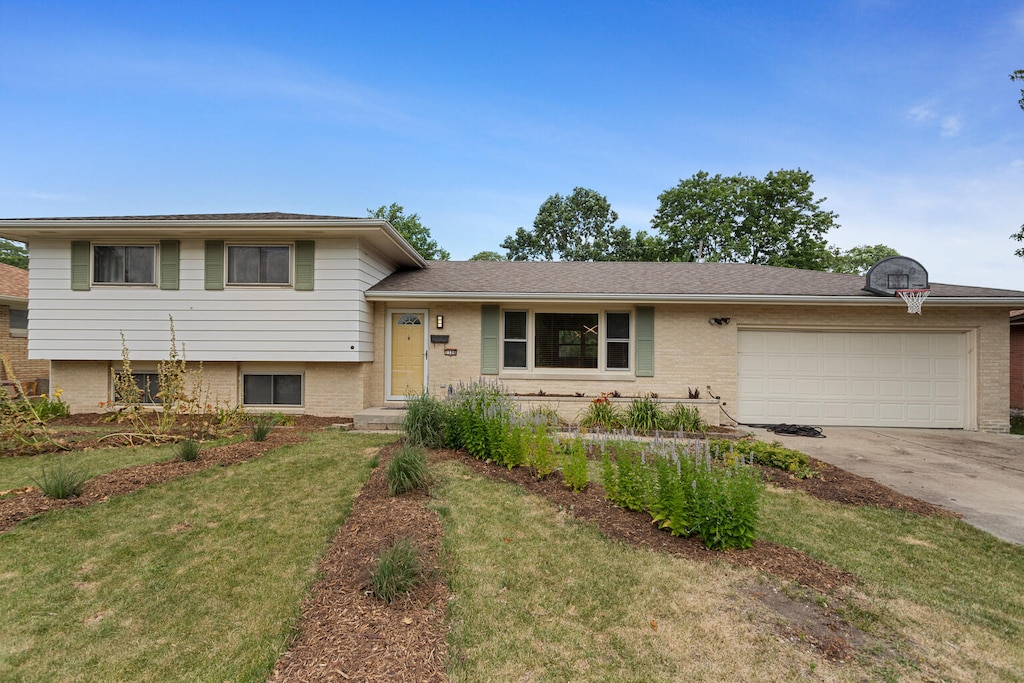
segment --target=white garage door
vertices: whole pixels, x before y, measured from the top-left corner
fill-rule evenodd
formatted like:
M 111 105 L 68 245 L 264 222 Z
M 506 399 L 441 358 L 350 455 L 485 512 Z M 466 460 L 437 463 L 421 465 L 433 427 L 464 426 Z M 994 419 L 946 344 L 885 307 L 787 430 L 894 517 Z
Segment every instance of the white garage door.
M 787 423 L 823 425 L 965 428 L 967 409 L 967 337 L 962 333 L 826 332 L 743 330 L 739 331 L 738 384 L 738 421 L 746 423 Z

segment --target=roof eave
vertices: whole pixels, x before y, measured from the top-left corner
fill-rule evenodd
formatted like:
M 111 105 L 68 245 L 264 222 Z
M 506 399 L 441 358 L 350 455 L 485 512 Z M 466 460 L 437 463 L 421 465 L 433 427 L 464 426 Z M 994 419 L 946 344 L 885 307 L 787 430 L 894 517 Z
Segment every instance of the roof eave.
M 489 303 L 522 301 L 531 302 L 597 301 L 687 304 L 713 303 L 803 305 L 852 305 L 856 306 L 881 305 L 906 306 L 904 302 L 897 298 L 858 296 L 794 295 L 759 294 L 755 295 L 717 294 L 629 294 L 607 293 L 493 292 L 367 291 L 365 296 L 368 301 L 391 301 L 418 300 Z M 927 301 L 925 305 L 960 306 L 1004 306 L 1015 308 L 1024 303 L 1024 298 L 973 297 L 942 297 Z
M 78 219 L 32 220 L 0 220 L 0 236 L 22 242 L 30 242 L 32 238 L 58 239 L 79 237 L 97 239 L 137 236 L 141 229 L 153 230 L 161 236 L 172 238 L 235 237 L 257 237 L 296 233 L 313 237 L 351 237 L 364 239 L 380 251 L 395 260 L 398 265 L 422 268 L 427 265 L 426 260 L 385 220 L 368 218 L 364 219 L 331 219 L 231 220 L 219 219 L 175 220 L 132 219 L 104 221 Z

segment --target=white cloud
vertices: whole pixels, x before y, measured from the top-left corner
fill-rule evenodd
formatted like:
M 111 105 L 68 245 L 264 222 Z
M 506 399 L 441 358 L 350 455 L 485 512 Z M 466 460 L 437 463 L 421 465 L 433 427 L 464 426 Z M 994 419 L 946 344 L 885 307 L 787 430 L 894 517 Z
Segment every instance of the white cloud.
M 914 106 L 906 112 L 906 118 L 911 121 L 917 123 L 924 123 L 932 120 L 936 118 L 936 114 L 931 106 L 926 104 L 920 104 Z
M 947 116 L 943 118 L 941 125 L 941 136 L 946 138 L 958 136 L 962 129 L 962 125 L 959 116 Z

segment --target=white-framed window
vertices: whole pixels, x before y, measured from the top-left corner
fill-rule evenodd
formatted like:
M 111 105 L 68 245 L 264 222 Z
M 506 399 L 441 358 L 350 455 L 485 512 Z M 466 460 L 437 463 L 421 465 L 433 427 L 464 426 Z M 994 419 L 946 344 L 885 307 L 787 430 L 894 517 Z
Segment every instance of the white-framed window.
M 303 373 L 268 373 L 246 372 L 242 377 L 243 404 L 247 406 L 303 406 Z
M 227 245 L 227 285 L 291 285 L 291 245 Z
M 156 285 L 156 245 L 114 245 L 94 244 L 92 248 L 92 283 L 101 285 L 110 284 Z
M 27 309 L 10 307 L 9 312 L 9 332 L 12 337 L 23 337 L 27 336 L 28 328 L 28 313 Z
M 592 370 L 627 371 L 631 370 L 632 344 L 632 314 L 628 311 L 537 311 L 507 310 L 502 313 L 502 367 L 511 370 Z

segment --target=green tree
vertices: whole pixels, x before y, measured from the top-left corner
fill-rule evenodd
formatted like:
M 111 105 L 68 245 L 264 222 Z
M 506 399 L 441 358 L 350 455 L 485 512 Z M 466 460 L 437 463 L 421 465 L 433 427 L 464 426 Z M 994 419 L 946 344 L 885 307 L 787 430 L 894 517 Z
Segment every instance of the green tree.
M 593 261 L 630 260 L 646 244 L 643 238 L 638 242 L 628 227 L 616 225 L 618 217 L 605 196 L 593 190 L 577 187 L 572 194 L 564 197 L 559 194 L 552 195 L 542 203 L 531 230 L 520 227 L 499 245 L 507 250 L 508 260 L 536 260 Z
M 418 214 L 404 215 L 404 207 L 393 202 L 390 206 L 381 206 L 376 209 L 368 209 L 368 217 L 387 220 L 406 241 L 410 243 L 425 260 L 450 260 L 450 253 L 441 247 L 431 236 L 430 230 L 421 223 Z
M 1020 230 L 1012 235 L 1011 234 L 1011 238 L 1019 242 L 1024 242 L 1024 225 L 1022 225 Z M 1024 247 L 1022 247 L 1017 249 L 1014 253 L 1018 256 L 1024 258 Z
M 1024 81 L 1024 69 L 1019 69 L 1010 74 L 1011 81 Z M 1024 87 L 1021 90 L 1021 97 L 1019 101 L 1019 105 L 1022 110 L 1024 110 Z
M 506 257 L 497 252 L 486 250 L 477 253 L 469 258 L 470 261 L 503 261 L 507 260 Z
M 898 251 L 884 244 L 862 245 L 853 247 L 842 252 L 837 248 L 832 248 L 832 261 L 828 269 L 831 272 L 863 275 L 876 263 L 885 258 L 900 255 Z
M 19 243 L 0 238 L 0 262 L 24 269 L 28 269 L 28 253 L 24 246 Z
M 659 231 L 664 249 L 663 260 L 693 260 L 701 258 L 714 262 L 740 262 L 820 270 L 828 269 L 832 255 L 824 235 L 831 229 L 838 226 L 836 213 L 820 208 L 825 198 L 816 199 L 811 189 L 813 177 L 808 171 L 784 169 L 769 173 L 762 179 L 751 176 L 713 176 L 701 171 L 659 195 L 659 208 L 653 220 L 654 227 Z

